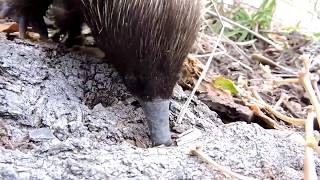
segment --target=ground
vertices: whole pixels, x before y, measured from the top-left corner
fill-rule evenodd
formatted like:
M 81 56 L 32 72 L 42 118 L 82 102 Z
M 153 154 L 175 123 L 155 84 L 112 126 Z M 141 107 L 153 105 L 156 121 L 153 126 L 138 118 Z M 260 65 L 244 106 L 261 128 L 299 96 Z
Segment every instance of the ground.
M 260 125 L 253 123 L 237 122 L 226 124 L 212 111 L 195 96 L 181 125 L 176 122 L 179 111 L 189 95 L 189 91 L 183 91 L 180 86 L 176 86 L 171 104 L 171 128 L 174 136 L 192 128 L 200 129 L 202 136 L 196 140 L 179 146 L 147 148 L 150 144 L 147 133 L 145 118 L 141 108 L 133 97 L 127 91 L 117 73 L 108 62 L 94 58 L 80 52 L 69 50 L 54 44 L 42 43 L 32 43 L 22 40 L 8 40 L 2 33 L 0 39 L 0 125 L 1 129 L 0 134 L 2 145 L 0 149 L 0 178 L 5 179 L 117 179 L 227 179 L 225 175 L 203 162 L 197 157 L 188 155 L 188 150 L 196 144 L 201 144 L 204 152 L 221 165 L 229 167 L 235 172 L 259 179 L 303 179 L 303 166 L 304 146 L 298 142 L 299 136 L 304 135 L 298 131 L 264 129 Z M 316 169 L 320 177 L 320 158 L 316 157 Z

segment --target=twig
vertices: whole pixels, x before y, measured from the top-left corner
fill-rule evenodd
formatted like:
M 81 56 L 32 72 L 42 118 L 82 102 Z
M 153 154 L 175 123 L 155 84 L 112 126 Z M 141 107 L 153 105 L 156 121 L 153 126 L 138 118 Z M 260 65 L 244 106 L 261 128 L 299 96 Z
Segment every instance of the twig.
M 243 42 L 235 42 L 236 45 L 241 46 L 246 46 L 254 44 L 254 43 L 258 40 L 255 39 L 251 40 Z
M 304 179 L 307 180 L 313 180 L 317 179 L 315 167 L 315 161 L 313 148 L 308 146 L 309 142 L 313 143 L 314 139 L 313 130 L 313 123 L 315 115 L 313 112 L 309 112 L 308 115 L 305 128 L 305 136 L 306 142 L 305 146 L 304 165 Z
M 177 119 L 177 122 L 180 123 L 181 123 L 183 118 L 190 103 L 200 85 L 203 79 L 204 79 L 207 72 L 210 67 L 212 61 L 214 56 L 215 56 L 217 48 L 218 48 L 218 44 L 219 44 L 223 35 L 225 26 L 223 25 L 219 35 L 218 38 L 218 39 L 215 43 L 213 50 L 210 57 L 209 58 L 204 68 L 202 73 L 201 74 L 192 91 L 186 102 L 183 106 Z M 214 6 L 216 10 L 217 11 L 216 7 Z M 222 20 L 221 21 L 222 23 Z
M 317 98 L 318 96 L 318 101 L 320 101 L 320 91 L 318 85 L 318 81 L 320 80 L 312 80 L 312 85 L 315 91 Z
M 225 56 L 240 64 L 241 66 L 247 69 L 251 72 L 253 73 L 254 72 L 252 68 L 249 66 L 236 59 L 230 55 L 229 54 L 225 54 Z
M 291 104 L 287 101 L 284 101 L 283 104 L 293 116 L 297 118 L 298 118 L 302 116 L 298 114 L 296 110 L 296 109 L 293 108 Z
M 310 79 L 310 71 L 309 73 L 310 62 L 308 58 L 306 57 L 302 57 L 304 58 L 303 63 L 304 61 L 304 69 L 302 73 L 301 71 L 299 78 L 304 87 L 313 106 L 317 115 L 317 119 L 319 126 L 320 124 L 320 105 L 318 101 L 316 94 L 315 96 L 315 91 L 313 90 L 312 85 Z
M 178 146 L 182 146 L 181 145 L 195 141 L 197 139 L 202 136 L 202 134 L 200 130 L 196 129 L 191 129 L 178 135 L 178 139 L 176 141 Z
M 190 151 L 192 155 L 195 155 L 199 157 L 204 161 L 211 165 L 215 168 L 217 169 L 221 172 L 232 177 L 232 178 L 236 178 L 242 180 L 253 180 L 253 178 L 247 177 L 231 171 L 231 170 L 225 167 L 220 165 L 213 160 L 207 155 L 202 151 L 200 147 L 194 147 L 196 148 L 192 148 Z
M 299 125 L 301 126 L 305 124 L 305 119 L 295 118 L 289 117 L 285 115 L 284 115 L 276 110 L 271 106 L 265 102 L 263 100 L 260 96 L 257 91 L 252 88 L 251 91 L 257 102 L 258 103 L 259 103 L 265 108 L 273 114 L 278 118 L 284 121 L 295 125 Z M 251 100 L 253 100 L 252 97 Z
M 294 72 L 290 69 L 280 65 L 276 63 L 272 60 L 260 54 L 252 54 L 251 58 L 254 60 L 259 62 L 265 65 L 269 65 L 275 67 L 277 67 L 290 73 L 294 74 Z
M 190 54 L 193 56 L 191 57 L 198 58 L 210 57 L 212 53 L 207 53 L 209 54 L 199 54 L 201 55 L 197 54 Z M 219 51 L 221 52 L 216 52 L 215 55 L 217 56 L 222 55 L 226 55 L 226 51 Z
M 240 54 L 244 56 L 246 59 L 250 61 L 251 60 L 249 56 L 243 51 L 245 50 L 243 50 L 239 47 L 238 46 L 235 42 L 224 36 L 224 38 L 227 42 L 228 43 Z
M 276 121 L 275 121 L 269 117 L 264 114 L 257 105 L 253 104 L 251 106 L 250 104 L 250 109 L 256 114 L 254 115 L 261 117 L 264 122 L 272 127 L 276 129 L 281 129 L 280 125 L 277 124 Z
M 282 103 L 283 105 L 283 102 L 288 100 L 289 98 L 289 96 L 287 94 L 283 93 L 281 94 L 279 99 L 273 107 L 274 109 L 278 109 L 281 105 Z
M 300 83 L 299 79 L 297 78 L 288 78 L 284 79 L 277 79 L 273 80 L 273 84 L 274 86 L 278 86 L 291 83 Z

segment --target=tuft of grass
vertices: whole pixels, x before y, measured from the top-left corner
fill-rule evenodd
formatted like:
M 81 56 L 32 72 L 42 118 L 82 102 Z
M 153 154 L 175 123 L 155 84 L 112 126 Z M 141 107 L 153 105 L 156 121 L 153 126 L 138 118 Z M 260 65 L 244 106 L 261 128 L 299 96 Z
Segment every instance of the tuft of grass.
M 314 33 L 313 36 L 318 40 L 320 40 L 320 32 L 316 32 L 318 33 Z
M 233 18 L 234 21 L 250 29 L 251 30 L 258 32 L 268 30 L 270 26 L 274 12 L 276 8 L 276 0 L 264 0 L 260 7 L 255 11 L 251 13 L 249 13 L 247 9 L 241 8 L 236 12 Z M 254 35 L 243 29 L 236 27 L 231 29 L 231 28 L 227 29 L 226 33 L 225 35 L 231 39 L 242 42 L 242 41 L 246 41 L 254 39 Z

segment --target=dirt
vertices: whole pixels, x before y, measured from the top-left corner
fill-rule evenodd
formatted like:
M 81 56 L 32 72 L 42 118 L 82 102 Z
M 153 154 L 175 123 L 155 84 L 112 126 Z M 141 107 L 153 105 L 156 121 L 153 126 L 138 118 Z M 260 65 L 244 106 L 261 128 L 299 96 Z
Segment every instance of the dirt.
M 189 148 L 197 144 L 202 144 L 204 152 L 214 160 L 240 174 L 260 179 L 303 179 L 303 166 L 304 146 L 297 141 L 303 133 L 286 130 L 277 130 L 265 129 L 255 123 L 249 124 L 242 122 L 224 124 L 218 116 L 195 96 L 181 125 L 175 122 L 179 112 L 190 91 L 183 91 L 181 87 L 176 86 L 170 108 L 171 112 L 170 121 L 173 136 L 195 127 L 201 131 L 202 136 L 193 142 L 178 146 L 149 148 L 150 142 L 148 137 L 145 119 L 141 108 L 137 102 L 126 89 L 117 73 L 108 62 L 94 58 L 80 52 L 65 49 L 55 44 L 41 43 L 35 43 L 19 40 L 8 41 L 1 33 L 0 42 L 0 118 L 1 125 L 0 138 L 0 177 L 4 179 L 139 179 L 226 179 L 227 177 L 199 159 L 188 154 Z M 316 157 L 316 169 L 320 178 L 320 158 Z

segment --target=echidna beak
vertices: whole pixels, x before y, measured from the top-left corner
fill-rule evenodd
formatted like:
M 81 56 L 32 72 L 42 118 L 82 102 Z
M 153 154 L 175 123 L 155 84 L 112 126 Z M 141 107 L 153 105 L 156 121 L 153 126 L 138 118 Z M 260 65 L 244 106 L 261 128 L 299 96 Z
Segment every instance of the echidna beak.
M 150 135 L 152 143 L 153 146 L 164 145 L 168 146 L 172 144 L 171 135 L 169 125 L 169 107 L 170 101 L 168 100 L 162 100 L 158 99 L 158 100 L 149 101 L 145 102 L 146 101 L 140 101 L 143 109 L 147 118 L 147 122 L 149 127 Z

